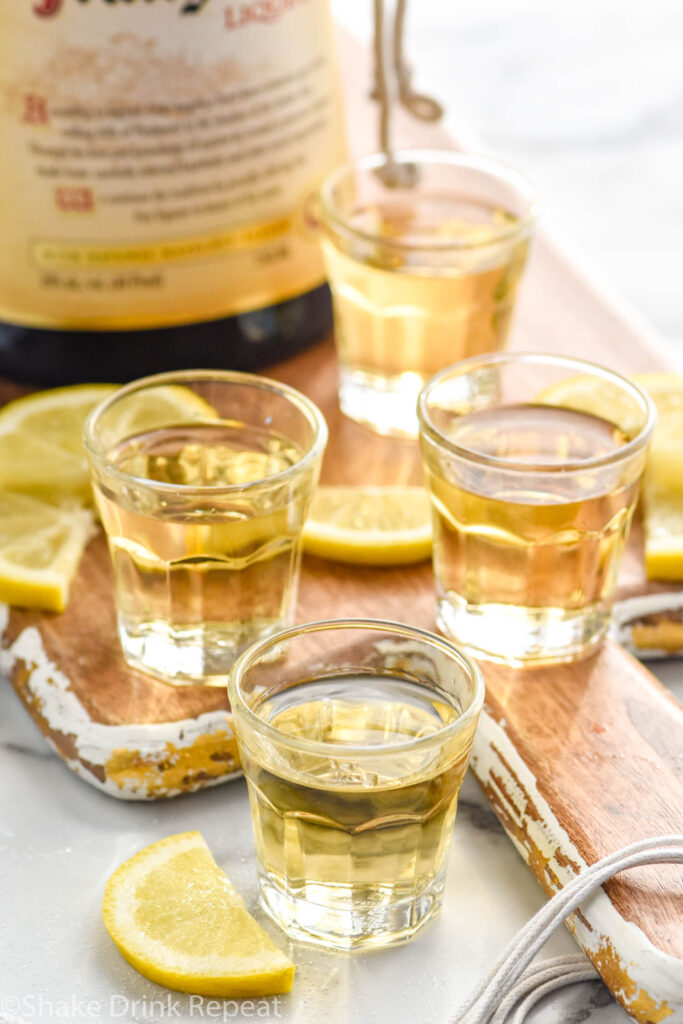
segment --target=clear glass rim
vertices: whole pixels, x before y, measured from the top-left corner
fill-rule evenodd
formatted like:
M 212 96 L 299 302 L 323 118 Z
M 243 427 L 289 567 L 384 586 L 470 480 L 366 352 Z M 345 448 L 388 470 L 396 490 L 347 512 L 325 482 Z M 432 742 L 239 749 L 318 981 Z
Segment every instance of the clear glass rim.
M 324 416 L 315 403 L 293 387 L 266 377 L 235 371 L 205 370 L 187 370 L 162 373 L 138 379 L 119 388 L 95 407 L 88 416 L 84 425 L 83 442 L 88 456 L 109 476 L 128 484 L 162 493 L 200 494 L 204 496 L 244 492 L 277 484 L 299 474 L 322 455 L 328 438 L 328 429 Z M 306 417 L 314 431 L 312 443 L 297 462 L 285 469 L 264 478 L 246 483 L 215 486 L 199 486 L 184 484 L 170 484 L 130 474 L 114 466 L 98 446 L 96 436 L 98 421 L 117 402 L 137 392 L 161 386 L 171 386 L 212 381 L 217 383 L 232 384 L 275 394 L 288 400 Z
M 405 242 L 354 227 L 340 211 L 333 199 L 333 191 L 343 178 L 357 170 L 376 170 L 386 165 L 388 156 L 384 153 L 374 153 L 349 161 L 333 170 L 323 181 L 319 189 L 320 209 L 324 219 L 331 223 L 337 232 L 350 238 L 373 244 L 381 243 L 383 247 L 399 251 L 437 252 L 481 250 L 501 242 L 523 239 L 531 234 L 540 215 L 540 206 L 533 183 L 521 172 L 511 165 L 492 157 L 446 150 L 416 148 L 394 150 L 391 155 L 394 162 L 401 164 L 432 164 L 479 170 L 506 181 L 525 198 L 526 210 L 516 223 L 501 231 L 492 239 L 486 241 L 458 240 L 449 239 Z
M 598 364 L 578 358 L 531 352 L 511 353 L 504 352 L 471 357 L 444 369 L 427 381 L 419 395 L 417 408 L 420 434 L 442 448 L 466 461 L 487 467 L 522 473 L 560 474 L 614 465 L 628 458 L 647 444 L 653 431 L 657 417 L 655 403 L 639 386 L 620 374 Z M 640 403 L 644 410 L 645 422 L 637 434 L 623 446 L 608 454 L 557 464 L 516 462 L 512 459 L 475 452 L 450 440 L 436 427 L 430 417 L 428 403 L 431 393 L 446 380 L 465 376 L 473 370 L 506 363 L 511 364 L 537 364 L 562 367 L 593 376 L 617 385 Z
M 263 639 L 250 646 L 233 664 L 228 681 L 228 692 L 231 711 L 245 716 L 254 731 L 291 750 L 323 755 L 344 757 L 351 755 L 359 757 L 376 758 L 386 751 L 396 754 L 421 750 L 443 742 L 464 729 L 479 713 L 483 704 L 485 691 L 483 676 L 478 664 L 448 640 L 426 630 L 388 620 L 360 619 L 347 618 L 320 620 L 293 626 Z M 429 736 L 397 743 L 386 743 L 379 746 L 367 744 L 337 744 L 289 736 L 259 717 L 244 699 L 240 689 L 240 680 L 256 659 L 269 649 L 284 641 L 309 633 L 345 629 L 353 629 L 389 633 L 416 640 L 438 649 L 467 673 L 473 685 L 474 692 L 468 707 L 453 721 Z

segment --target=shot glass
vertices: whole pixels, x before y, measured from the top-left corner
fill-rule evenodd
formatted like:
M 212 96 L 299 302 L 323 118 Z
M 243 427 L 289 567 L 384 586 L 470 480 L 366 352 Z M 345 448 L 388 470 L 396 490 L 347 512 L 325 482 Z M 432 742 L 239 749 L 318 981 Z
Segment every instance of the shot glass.
M 295 607 L 301 552 L 301 531 L 318 477 L 328 430 L 318 407 L 294 389 L 266 378 L 233 372 L 189 371 L 145 378 L 120 389 L 94 410 L 85 426 L 85 445 L 90 461 L 96 502 L 107 537 L 113 566 L 119 637 L 125 658 L 133 666 L 173 684 L 223 685 L 235 657 L 254 641 L 289 624 Z
M 353 619 L 302 624 L 256 644 L 235 663 L 229 682 L 229 697 L 250 797 L 262 907 L 287 933 L 302 940 L 340 949 L 384 946 L 407 940 L 434 915 L 441 903 L 458 793 L 465 774 L 484 692 L 481 670 L 444 638 L 391 622 Z
M 629 531 L 655 415 L 652 401 L 635 384 L 607 369 L 578 359 L 531 354 L 493 354 L 464 361 L 436 375 L 425 387 L 419 399 L 420 441 L 425 476 L 433 507 L 437 616 L 440 629 L 476 656 L 516 664 L 570 660 L 586 654 L 602 640 L 608 625 L 619 565 Z
M 335 170 L 321 185 L 319 208 L 322 246 L 333 299 L 340 374 L 339 400 L 343 413 L 382 434 L 417 435 L 416 401 L 421 387 L 435 372 L 463 358 L 499 349 L 505 344 L 517 290 L 538 211 L 532 186 L 521 173 L 496 160 L 446 151 L 406 150 L 393 153 L 390 165 L 384 153 L 368 156 Z

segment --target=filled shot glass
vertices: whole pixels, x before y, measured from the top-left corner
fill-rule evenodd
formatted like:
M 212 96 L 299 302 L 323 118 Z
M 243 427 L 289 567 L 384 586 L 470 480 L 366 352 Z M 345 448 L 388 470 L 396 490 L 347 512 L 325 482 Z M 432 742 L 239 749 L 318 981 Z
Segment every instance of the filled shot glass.
M 253 645 L 235 664 L 229 682 L 230 703 L 250 797 L 262 907 L 289 935 L 330 948 L 384 947 L 408 939 L 432 917 L 441 904 L 458 794 L 466 770 L 484 692 L 481 670 L 449 642 L 428 632 L 395 623 L 353 619 L 311 623 L 293 628 Z
M 532 186 L 521 173 L 496 160 L 448 151 L 406 150 L 392 153 L 390 164 L 385 153 L 363 157 L 333 171 L 321 186 L 319 208 L 322 247 L 334 305 L 336 339 L 340 369 L 339 405 L 345 414 L 382 434 L 417 435 L 416 400 L 421 387 L 435 372 L 463 358 L 503 348 L 538 209 Z
M 317 480 L 328 432 L 322 414 L 312 402 L 288 386 L 249 374 L 213 371 L 188 371 L 145 378 L 120 389 L 94 410 L 85 426 L 85 445 L 90 461 L 96 502 L 107 537 L 113 566 L 119 637 L 125 658 L 133 666 L 171 683 L 222 685 L 236 656 L 254 641 L 289 624 L 295 606 L 301 551 L 301 532 Z
M 522 664 L 569 660 L 586 654 L 602 640 L 608 626 L 619 565 L 629 531 L 656 413 L 651 400 L 635 384 L 607 369 L 578 359 L 532 354 L 492 354 L 462 362 L 436 375 L 425 387 L 419 399 L 420 442 L 426 481 L 433 507 L 435 571 L 438 627 L 477 657 Z

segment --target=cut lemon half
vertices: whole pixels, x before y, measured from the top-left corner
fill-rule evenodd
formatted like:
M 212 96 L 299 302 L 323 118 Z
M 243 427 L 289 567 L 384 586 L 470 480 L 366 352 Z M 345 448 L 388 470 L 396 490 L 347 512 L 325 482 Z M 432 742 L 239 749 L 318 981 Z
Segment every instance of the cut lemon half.
M 69 509 L 58 508 L 27 495 L 0 491 L 0 601 L 12 605 L 60 612 L 66 607 L 69 587 L 86 544 L 94 532 L 94 519 L 91 511 L 77 507 Z
M 170 836 L 149 846 L 122 864 L 107 881 L 103 904 L 103 919 L 108 932 L 124 958 L 144 976 L 171 989 L 207 996 L 250 997 L 273 995 L 290 991 L 295 973 L 295 966 L 274 944 L 246 909 L 243 901 L 214 860 L 199 831 Z
M 429 496 L 424 488 L 415 486 L 364 487 L 359 486 L 320 486 L 315 494 L 303 534 L 304 550 L 310 554 L 336 561 L 365 565 L 397 565 L 422 561 L 430 556 L 432 545 L 431 510 Z
M 30 394 L 14 401 L 0 409 L 0 489 L 29 492 L 51 501 L 58 501 L 65 497 L 75 496 L 86 501 L 89 494 L 89 470 L 82 442 L 83 424 L 93 407 L 115 390 L 114 386 L 97 384 L 61 388 Z

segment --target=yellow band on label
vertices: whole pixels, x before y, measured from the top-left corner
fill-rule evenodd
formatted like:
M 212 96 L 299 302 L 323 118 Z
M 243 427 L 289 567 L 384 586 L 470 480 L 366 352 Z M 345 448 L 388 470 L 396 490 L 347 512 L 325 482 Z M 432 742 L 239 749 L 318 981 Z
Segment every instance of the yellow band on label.
M 175 263 L 219 256 L 228 251 L 243 249 L 282 237 L 291 230 L 293 218 L 285 217 L 246 226 L 218 234 L 192 238 L 185 238 L 148 244 L 117 246 L 84 244 L 67 244 L 45 240 L 35 243 L 32 253 L 35 263 L 42 268 L 73 267 L 85 268 L 118 267 Z

